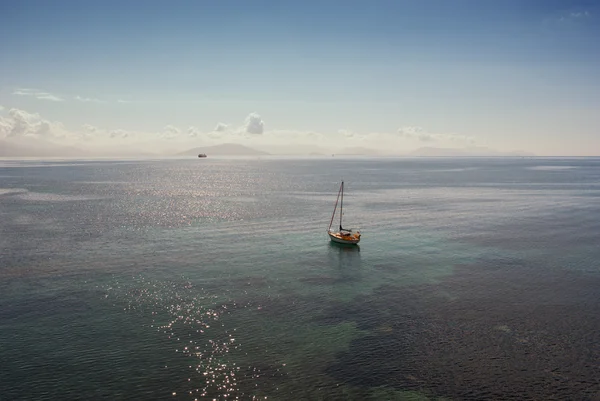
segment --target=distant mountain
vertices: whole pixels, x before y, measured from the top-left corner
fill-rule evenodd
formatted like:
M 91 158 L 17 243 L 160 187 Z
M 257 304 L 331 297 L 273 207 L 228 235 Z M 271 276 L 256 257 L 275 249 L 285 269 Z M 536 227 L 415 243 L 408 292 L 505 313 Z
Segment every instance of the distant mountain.
M 221 156 L 256 156 L 269 155 L 269 153 L 250 148 L 239 144 L 226 143 L 218 145 L 198 147 L 177 153 L 180 156 L 196 156 L 201 153 L 203 153 L 210 157 L 214 155 Z
M 356 155 L 373 156 L 377 156 L 381 155 L 381 152 L 372 149 L 360 147 L 349 147 L 341 150 L 336 153 L 336 154 L 341 155 Z
M 291 145 L 264 145 L 260 148 L 272 155 L 293 156 L 304 156 L 320 154 L 321 155 L 329 155 L 332 153 L 331 150 L 312 145 L 298 144 Z
M 423 147 L 413 151 L 408 154 L 409 156 L 432 157 L 518 157 L 535 156 L 535 154 L 521 151 L 504 152 L 484 147 L 456 148 L 445 148 Z

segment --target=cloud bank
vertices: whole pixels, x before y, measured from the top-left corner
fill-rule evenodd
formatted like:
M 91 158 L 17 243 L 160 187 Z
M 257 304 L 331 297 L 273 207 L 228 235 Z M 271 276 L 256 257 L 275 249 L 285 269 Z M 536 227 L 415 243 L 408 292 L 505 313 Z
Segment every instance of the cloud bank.
M 411 139 L 416 139 L 423 142 L 446 141 L 455 141 L 468 143 L 472 143 L 475 141 L 473 137 L 469 136 L 451 133 L 435 133 L 429 132 L 422 127 L 418 126 L 406 126 L 398 129 L 397 132 L 400 137 Z
M 69 135 L 62 124 L 58 122 L 54 122 L 43 119 L 38 113 L 29 113 L 25 111 L 13 108 L 8 111 L 8 117 L 0 117 L 0 138 L 46 138 L 63 139 Z
M 208 146 L 221 143 L 236 143 L 275 153 L 343 153 L 343 149 L 364 150 L 374 154 L 400 154 L 422 143 L 438 143 L 443 146 L 456 147 L 470 145 L 475 141 L 473 137 L 461 134 L 432 132 L 420 126 L 403 126 L 394 131 L 386 132 L 358 132 L 348 129 L 342 129 L 332 132 L 322 132 L 281 129 L 267 129 L 264 121 L 258 113 L 252 112 L 237 124 L 217 123 L 213 129 L 204 132 L 195 126 L 190 126 L 183 130 L 171 123 L 156 131 L 133 131 L 117 127 L 107 128 L 85 123 L 77 129 L 68 129 L 60 122 L 47 120 L 39 114 L 13 108 L 8 111 L 5 116 L 0 116 L 0 139 L 12 141 L 24 138 L 39 138 L 56 144 L 75 146 L 82 149 L 106 151 L 110 150 L 121 151 L 125 149 L 162 154 L 170 154 L 200 146 Z

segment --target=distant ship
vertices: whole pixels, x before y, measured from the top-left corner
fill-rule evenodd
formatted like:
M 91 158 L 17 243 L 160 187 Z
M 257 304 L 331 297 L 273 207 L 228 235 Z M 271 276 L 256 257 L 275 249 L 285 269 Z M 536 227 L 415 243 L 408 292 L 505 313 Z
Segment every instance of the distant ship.
M 197 156 L 200 158 L 205 158 L 208 156 L 206 154 L 202 153 Z

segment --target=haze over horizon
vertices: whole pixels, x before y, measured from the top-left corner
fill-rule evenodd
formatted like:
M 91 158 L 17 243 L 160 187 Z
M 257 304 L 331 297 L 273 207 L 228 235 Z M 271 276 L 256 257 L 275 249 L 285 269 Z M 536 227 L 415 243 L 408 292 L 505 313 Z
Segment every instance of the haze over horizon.
M 420 148 L 491 149 L 505 155 L 512 151 L 561 156 L 600 156 L 600 53 L 598 49 L 600 4 L 592 1 L 458 1 L 428 0 L 416 2 L 386 1 L 358 2 L 192 1 L 96 2 L 27 0 L 0 5 L 0 49 L 4 55 L 0 70 L 0 147 L 49 149 L 58 146 L 105 155 L 133 152 L 171 154 L 198 147 L 234 143 L 274 153 L 317 152 L 331 153 L 360 148 L 384 154 L 406 154 Z

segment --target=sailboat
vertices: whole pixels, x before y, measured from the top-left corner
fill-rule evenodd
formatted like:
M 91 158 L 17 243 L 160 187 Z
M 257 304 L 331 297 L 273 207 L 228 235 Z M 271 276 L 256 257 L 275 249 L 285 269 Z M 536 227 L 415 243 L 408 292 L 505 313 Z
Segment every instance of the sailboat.
M 343 201 L 344 183 L 342 180 L 341 184 L 336 201 L 333 212 L 329 227 L 327 231 L 331 241 L 338 243 L 345 244 L 358 244 L 360 240 L 361 236 L 360 232 L 357 230 L 355 231 L 351 229 L 344 229 L 342 225 L 343 211 Z M 339 230 L 332 230 L 333 223 L 338 204 L 339 201 L 340 207 L 340 215 Z

